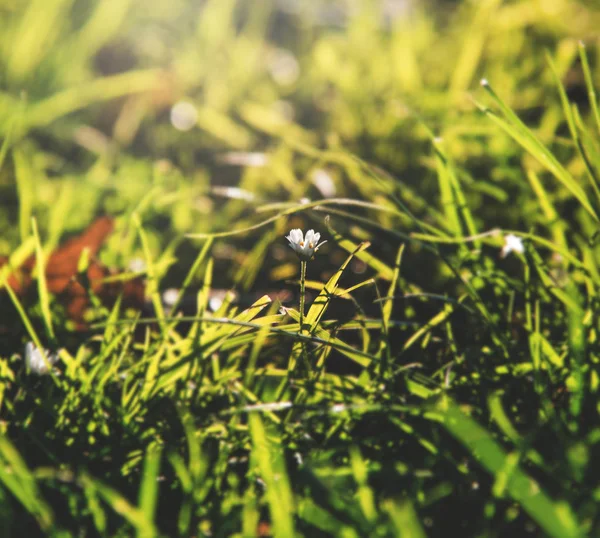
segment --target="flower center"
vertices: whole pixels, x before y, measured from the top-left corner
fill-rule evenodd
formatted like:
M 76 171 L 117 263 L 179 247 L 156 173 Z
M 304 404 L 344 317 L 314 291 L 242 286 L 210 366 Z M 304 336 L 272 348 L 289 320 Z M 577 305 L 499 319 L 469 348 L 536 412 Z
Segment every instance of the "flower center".
M 305 245 L 304 241 L 302 241 L 298 244 L 302 247 L 304 247 L 304 243 Z
M 312 249 L 314 248 L 314 245 L 311 241 L 309 244 L 309 248 Z

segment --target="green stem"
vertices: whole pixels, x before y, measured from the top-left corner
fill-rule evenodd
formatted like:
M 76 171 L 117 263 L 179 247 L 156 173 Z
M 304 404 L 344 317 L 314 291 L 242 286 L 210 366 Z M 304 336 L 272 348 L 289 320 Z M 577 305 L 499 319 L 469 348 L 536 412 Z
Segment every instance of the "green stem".
M 304 317 L 305 303 L 305 287 L 306 273 L 306 269 L 307 261 L 301 261 L 301 266 L 300 289 L 300 299 L 299 322 L 299 332 L 302 333 Z

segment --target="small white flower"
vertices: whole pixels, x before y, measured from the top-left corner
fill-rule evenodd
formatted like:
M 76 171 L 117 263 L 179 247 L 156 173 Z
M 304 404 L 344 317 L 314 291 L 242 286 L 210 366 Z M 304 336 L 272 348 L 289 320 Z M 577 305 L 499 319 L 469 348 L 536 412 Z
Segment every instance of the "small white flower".
M 317 251 L 326 241 L 319 243 L 320 233 L 316 233 L 311 229 L 306 232 L 306 237 L 300 229 L 292 229 L 286 238 L 289 242 L 291 247 L 302 261 L 307 261 L 311 260 Z
M 524 254 L 525 249 L 522 238 L 517 236 L 513 234 L 509 234 L 504 237 L 504 245 L 501 251 L 501 257 L 506 257 L 509 253 L 514 252 L 521 254 Z
M 48 350 L 44 350 L 44 353 L 32 342 L 28 342 L 25 346 L 25 362 L 28 370 L 37 375 L 46 375 L 49 371 L 48 365 L 52 366 L 58 362 L 59 358 L 57 353 L 52 353 Z M 44 354 L 45 354 L 47 360 L 44 360 Z

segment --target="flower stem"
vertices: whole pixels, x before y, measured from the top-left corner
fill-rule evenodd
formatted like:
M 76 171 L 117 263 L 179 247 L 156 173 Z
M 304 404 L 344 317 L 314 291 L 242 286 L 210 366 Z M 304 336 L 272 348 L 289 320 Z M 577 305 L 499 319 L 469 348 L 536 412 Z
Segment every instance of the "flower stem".
M 305 287 L 306 273 L 306 269 L 307 261 L 301 261 L 300 291 L 300 298 L 299 321 L 299 332 L 302 333 L 304 319 L 305 301 Z

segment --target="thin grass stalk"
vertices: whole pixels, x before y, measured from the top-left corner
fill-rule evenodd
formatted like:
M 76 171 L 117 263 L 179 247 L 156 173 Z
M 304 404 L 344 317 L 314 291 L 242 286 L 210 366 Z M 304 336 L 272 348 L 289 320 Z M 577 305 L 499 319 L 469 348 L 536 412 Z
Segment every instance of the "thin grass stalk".
M 305 296 L 306 274 L 306 269 L 307 261 L 301 261 L 300 290 L 300 300 L 299 311 L 300 315 L 299 326 L 299 332 L 302 333 L 303 327 L 305 307 Z

